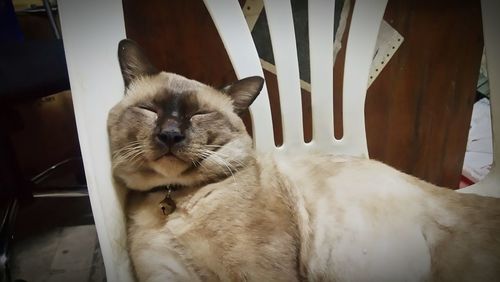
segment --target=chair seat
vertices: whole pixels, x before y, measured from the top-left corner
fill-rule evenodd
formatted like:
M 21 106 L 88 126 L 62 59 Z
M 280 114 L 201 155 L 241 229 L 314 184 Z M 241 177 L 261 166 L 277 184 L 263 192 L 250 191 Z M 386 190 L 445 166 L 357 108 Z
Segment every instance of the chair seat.
M 2 42 L 0 45 L 0 82 L 0 100 L 5 101 L 19 101 L 34 98 L 38 98 L 54 94 L 61 91 L 69 89 L 69 83 L 65 57 L 62 41 L 57 40 L 35 41 L 27 41 L 21 42 Z

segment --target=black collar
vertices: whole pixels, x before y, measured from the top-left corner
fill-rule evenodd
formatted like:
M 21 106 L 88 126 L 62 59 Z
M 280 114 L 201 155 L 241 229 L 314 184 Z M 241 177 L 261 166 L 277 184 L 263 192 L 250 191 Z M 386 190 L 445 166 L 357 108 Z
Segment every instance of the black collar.
M 163 185 L 154 187 L 149 190 L 145 191 L 145 193 L 151 193 L 165 191 L 176 191 L 180 189 L 185 186 L 178 184 L 171 184 L 167 185 Z

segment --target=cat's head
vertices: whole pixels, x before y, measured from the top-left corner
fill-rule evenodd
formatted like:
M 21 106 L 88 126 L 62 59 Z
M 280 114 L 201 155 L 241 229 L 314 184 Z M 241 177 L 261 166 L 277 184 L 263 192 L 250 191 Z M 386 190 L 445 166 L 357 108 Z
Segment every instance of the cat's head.
M 111 109 L 108 118 L 108 128 L 114 175 L 126 184 L 130 189 L 147 190 L 157 186 L 170 184 L 193 185 L 213 181 L 230 176 L 252 159 L 252 142 L 239 115 L 252 103 L 262 88 L 264 79 L 257 77 L 249 77 L 236 82 L 220 90 L 176 74 L 158 71 L 150 62 L 137 44 L 129 40 L 121 40 L 118 49 L 118 56 L 126 88 L 124 98 Z

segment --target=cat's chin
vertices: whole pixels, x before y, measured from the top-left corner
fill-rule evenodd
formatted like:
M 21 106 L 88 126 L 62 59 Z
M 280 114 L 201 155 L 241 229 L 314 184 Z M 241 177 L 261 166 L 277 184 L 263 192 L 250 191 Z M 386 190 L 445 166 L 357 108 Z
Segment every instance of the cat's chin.
M 170 177 L 174 177 L 179 175 L 190 166 L 190 162 L 184 160 L 174 154 L 163 154 L 163 155 L 151 162 L 150 163 L 151 168 L 158 173 L 165 176 Z
M 171 163 L 177 163 L 175 162 L 186 163 L 191 163 L 191 161 L 187 159 L 186 159 L 176 151 L 167 150 L 169 151 L 162 150 L 164 151 L 157 152 L 149 156 L 149 160 L 156 163 L 158 162 L 167 165 Z
M 155 159 L 153 162 L 157 168 L 159 166 L 164 168 L 168 168 L 172 169 L 174 167 L 182 166 L 186 166 L 186 161 L 173 154 L 165 154 Z
M 170 152 L 169 153 L 163 154 L 158 157 L 154 160 L 155 162 L 160 161 L 182 161 L 182 162 L 184 161 L 177 156 Z

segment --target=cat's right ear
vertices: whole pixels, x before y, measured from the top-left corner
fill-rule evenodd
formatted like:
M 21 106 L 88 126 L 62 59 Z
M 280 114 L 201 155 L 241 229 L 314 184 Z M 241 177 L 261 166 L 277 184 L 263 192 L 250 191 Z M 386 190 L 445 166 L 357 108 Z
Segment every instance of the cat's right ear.
M 159 73 L 159 70 L 154 67 L 149 60 L 137 43 L 128 39 L 124 39 L 120 41 L 118 48 L 118 54 L 119 62 L 124 81 L 127 88 L 131 82 L 140 77 L 145 76 L 153 75 Z
M 256 98 L 262 89 L 264 84 L 264 78 L 257 76 L 252 76 L 240 80 L 228 85 L 221 89 L 222 92 L 227 94 L 231 97 L 233 101 L 234 111 L 240 116 L 252 103 Z

